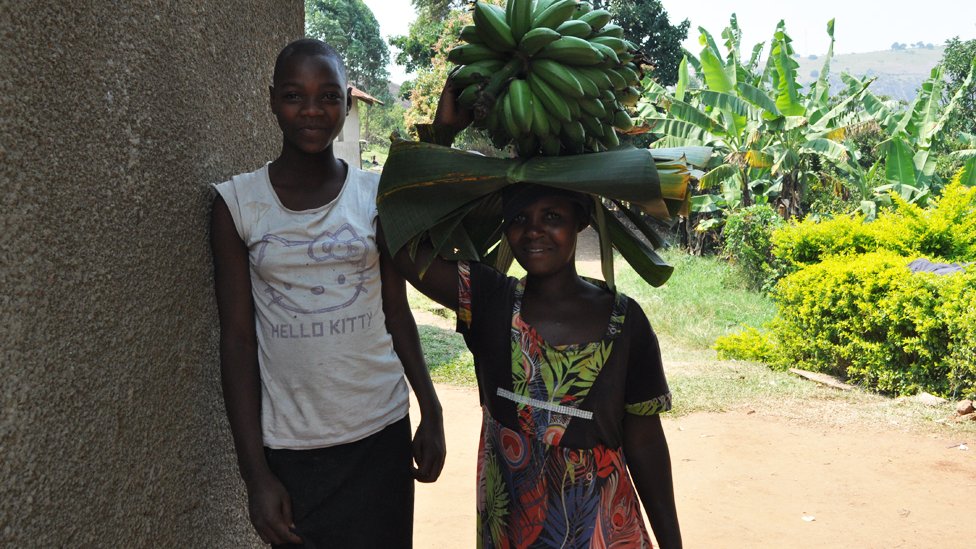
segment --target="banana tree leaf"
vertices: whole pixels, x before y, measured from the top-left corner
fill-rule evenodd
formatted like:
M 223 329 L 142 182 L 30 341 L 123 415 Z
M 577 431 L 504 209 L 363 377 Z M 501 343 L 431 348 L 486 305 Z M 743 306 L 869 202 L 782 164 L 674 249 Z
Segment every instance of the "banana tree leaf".
M 652 152 L 657 150 L 658 147 L 665 149 L 676 148 L 692 147 L 711 148 L 709 147 L 705 147 L 706 142 L 702 140 L 690 139 L 668 135 L 664 135 L 650 145 Z
M 828 79 L 830 68 L 830 62 L 833 56 L 833 52 L 835 40 L 834 35 L 834 27 L 835 21 L 833 18 L 828 21 L 827 28 L 827 32 L 830 38 L 829 46 L 815 86 L 815 90 L 812 96 L 813 103 L 818 107 L 826 104 L 829 98 L 829 83 Z
M 725 44 L 729 60 L 735 60 L 737 64 L 740 57 L 740 44 L 742 32 L 738 24 L 736 13 L 731 13 L 729 25 L 723 30 L 721 35 L 725 40 Z
M 757 66 L 763 50 L 766 45 L 762 42 L 761 42 L 754 45 L 752 51 L 748 64 L 744 67 L 747 72 L 748 73 L 752 74 L 755 70 Z
M 674 94 L 675 99 L 679 101 L 684 101 L 685 90 L 687 89 L 690 78 L 688 68 L 688 56 L 683 56 L 678 68 L 678 77 Z
M 673 272 L 674 268 L 670 265 L 653 250 L 629 231 L 619 220 L 609 212 L 604 211 L 606 226 L 614 248 L 618 250 L 621 255 L 644 280 L 653 286 L 658 287 L 664 284 L 670 277 Z M 606 209 L 600 204 L 600 208 Z
M 914 123 L 918 131 L 918 147 L 927 148 L 938 130 L 936 126 L 942 109 L 943 91 L 945 84 L 943 76 L 944 71 L 942 65 L 937 65 L 931 70 L 930 78 L 923 83 L 920 93 L 921 103 L 918 105 Z
M 789 45 L 790 39 L 782 28 L 776 32 L 771 55 L 776 72 L 776 86 L 777 91 L 776 104 L 780 112 L 788 116 L 800 116 L 804 114 L 805 110 L 803 106 L 799 101 L 799 92 L 800 86 L 797 81 L 796 74 L 797 63 L 792 57 L 792 49 Z
M 701 92 L 701 102 L 706 105 L 741 116 L 745 116 L 749 114 L 749 107 L 747 103 L 738 97 L 730 93 L 712 91 L 710 90 L 705 90 Z
M 759 150 L 751 149 L 746 152 L 745 158 L 749 167 L 755 169 L 766 169 L 772 167 L 774 159 L 769 153 Z
M 697 56 L 696 56 L 688 50 L 682 47 L 682 53 L 694 70 L 696 74 L 701 75 L 703 71 L 701 63 Z
M 725 204 L 725 200 L 720 195 L 712 195 L 696 195 L 691 197 L 691 211 L 698 213 L 712 213 L 721 210 L 723 205 Z
M 502 241 L 500 188 L 516 183 L 534 183 L 583 192 L 633 204 L 649 214 L 665 219 L 688 208 L 688 166 L 684 158 L 656 161 L 649 150 L 624 147 L 602 153 L 560 157 L 536 157 L 529 159 L 496 159 L 427 143 L 397 141 L 392 145 L 380 183 L 377 203 L 388 245 L 393 254 L 409 242 L 410 247 L 426 234 L 440 255 L 460 259 L 486 260 L 505 268 L 511 264 L 511 252 Z M 663 280 L 659 258 L 631 245 L 609 221 L 605 221 L 603 254 L 606 263 L 612 261 L 610 246 L 620 239 L 629 262 L 636 262 L 635 269 L 650 281 Z
M 646 120 L 651 132 L 658 134 L 669 135 L 683 140 L 687 140 L 690 144 L 698 144 L 707 143 L 715 139 L 714 135 L 693 124 L 679 120 L 659 118 Z
M 721 129 L 720 123 L 699 110 L 695 107 L 683 101 L 675 99 L 671 105 L 669 112 L 674 119 L 690 123 L 709 133 L 718 133 L 715 131 Z
M 669 147 L 657 147 L 659 141 L 653 144 L 650 152 L 655 161 L 678 161 L 685 160 L 690 166 L 703 167 L 707 166 L 711 156 L 712 148 L 701 146 Z
M 963 160 L 968 160 L 976 157 L 976 149 L 963 149 L 961 150 L 953 151 L 949 156 Z
M 731 179 L 740 173 L 740 168 L 732 164 L 723 164 L 712 169 L 703 176 L 699 182 L 700 188 L 705 189 L 713 188 L 719 185 L 724 181 Z
M 799 162 L 799 158 L 795 150 L 789 149 L 783 149 L 775 160 L 772 169 L 772 174 L 781 174 L 793 170 Z
M 921 176 L 916 180 L 917 182 L 923 179 L 929 180 L 935 173 L 936 165 L 936 157 L 930 153 L 930 150 L 926 149 L 920 149 L 914 154 L 913 161 L 917 173 Z
M 698 29 L 700 34 L 699 37 L 699 44 L 704 47 L 703 54 L 704 56 L 704 49 L 707 49 L 712 57 L 721 61 L 722 55 L 715 41 L 710 33 L 703 27 L 699 26 Z
M 916 174 L 913 156 L 911 149 L 907 142 L 897 136 L 884 141 L 880 146 L 885 155 L 885 179 L 891 183 L 903 185 L 913 185 L 916 180 Z
M 834 141 L 824 138 L 815 138 L 807 141 L 801 146 L 801 150 L 815 153 L 839 163 L 847 161 L 848 155 L 848 149 L 843 145 Z
M 848 111 L 851 103 L 859 100 L 863 95 L 867 93 L 867 88 L 875 79 L 871 79 L 864 82 L 860 89 L 854 90 L 852 94 L 825 114 L 820 117 L 812 124 L 811 129 L 814 131 L 827 131 L 831 122 L 840 115 Z
M 774 100 L 764 91 L 756 87 L 741 81 L 737 86 L 737 90 L 742 98 L 762 110 L 762 114 L 763 118 L 770 119 L 782 116 L 778 109 Z
M 930 138 L 933 138 L 942 131 L 949 118 L 958 105 L 963 95 L 969 90 L 974 77 L 974 73 L 976 73 L 976 58 L 974 58 L 971 63 L 969 71 L 966 77 L 945 107 L 938 120 L 931 129 L 931 133 Z
M 971 187 L 976 187 L 976 157 L 970 157 L 965 163 L 961 169 L 957 172 L 957 176 L 961 184 Z
M 709 47 L 705 47 L 701 53 L 701 61 L 704 79 L 709 90 L 720 92 L 727 92 L 733 89 L 735 83 L 729 76 L 719 56 Z

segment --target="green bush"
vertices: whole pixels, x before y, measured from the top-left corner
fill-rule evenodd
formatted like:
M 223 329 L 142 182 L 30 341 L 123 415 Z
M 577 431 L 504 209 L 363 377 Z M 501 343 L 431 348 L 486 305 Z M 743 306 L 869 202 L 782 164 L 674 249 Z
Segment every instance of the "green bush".
M 736 211 L 728 215 L 723 231 L 724 247 L 725 252 L 733 262 L 739 265 L 745 275 L 751 289 L 764 292 L 770 291 L 782 273 L 781 262 L 772 255 L 772 235 L 775 229 L 785 226 L 785 222 L 771 206 L 764 204 L 757 204 Z
M 940 317 L 945 323 L 947 331 L 950 335 L 948 347 L 949 384 L 952 389 L 952 396 L 972 398 L 976 381 L 976 307 L 972 306 L 976 303 L 976 268 L 971 267 L 967 276 L 952 276 L 943 289 L 943 300 L 937 309 Z
M 787 265 L 791 271 L 807 266 L 816 264 L 831 256 L 845 254 L 849 255 L 866 253 L 878 250 L 880 245 L 870 223 L 866 224 L 861 216 L 840 216 L 828 220 L 818 221 L 810 219 L 797 223 L 793 223 L 775 232 L 772 236 L 772 254 Z
M 780 311 L 772 325 L 773 337 L 778 344 L 778 352 L 773 362 L 780 367 L 793 366 L 838 375 L 858 384 L 894 394 L 913 394 L 922 390 L 943 396 L 976 395 L 976 374 L 972 359 L 976 349 L 976 316 L 968 310 L 976 295 L 976 266 L 961 274 L 941 276 L 930 273 L 911 273 L 907 267 L 908 259 L 889 250 L 853 256 L 835 256 L 815 265 L 808 266 L 782 279 L 774 293 Z
M 903 256 L 925 257 L 934 261 L 976 261 L 976 188 L 965 187 L 956 181 L 944 188 L 942 196 L 930 207 L 924 209 L 893 196 L 894 209 L 881 212 L 874 222 L 865 222 L 862 216 L 842 216 L 824 221 L 808 220 L 792 224 L 775 231 L 772 237 L 772 255 L 783 263 L 787 272 L 818 263 L 829 257 L 839 255 L 854 255 L 883 250 L 893 251 Z
M 739 360 L 747 360 L 769 364 L 777 362 L 777 347 L 767 332 L 762 332 L 752 327 L 746 327 L 743 331 L 719 337 L 716 341 L 714 347 L 720 360 L 732 359 Z

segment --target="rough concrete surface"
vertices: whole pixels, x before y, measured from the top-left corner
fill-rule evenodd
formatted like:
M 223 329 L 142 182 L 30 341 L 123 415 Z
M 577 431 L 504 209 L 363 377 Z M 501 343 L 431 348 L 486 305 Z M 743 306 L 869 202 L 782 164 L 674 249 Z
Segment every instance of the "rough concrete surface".
M 211 184 L 255 168 L 278 152 L 278 133 L 267 107 L 267 87 L 275 53 L 304 32 L 301 0 L 148 2 L 81 2 L 0 0 L 0 133 L 0 248 L 4 257 L 0 267 L 0 361 L 0 484 L 0 546 L 49 547 L 238 547 L 254 545 L 221 401 L 217 368 L 217 332 L 207 232 Z

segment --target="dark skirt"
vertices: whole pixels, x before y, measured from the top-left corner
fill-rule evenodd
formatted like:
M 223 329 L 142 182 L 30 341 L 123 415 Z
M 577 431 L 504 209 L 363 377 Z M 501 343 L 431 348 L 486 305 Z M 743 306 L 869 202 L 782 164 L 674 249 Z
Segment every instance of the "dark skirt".
M 332 447 L 309 450 L 266 449 L 267 460 L 272 471 L 284 485 L 291 498 L 295 530 L 305 543 L 301 545 L 289 544 L 275 547 L 318 549 L 335 548 L 350 549 L 401 548 L 408 549 L 412 547 L 414 495 L 410 423 L 407 417 L 360 441 Z

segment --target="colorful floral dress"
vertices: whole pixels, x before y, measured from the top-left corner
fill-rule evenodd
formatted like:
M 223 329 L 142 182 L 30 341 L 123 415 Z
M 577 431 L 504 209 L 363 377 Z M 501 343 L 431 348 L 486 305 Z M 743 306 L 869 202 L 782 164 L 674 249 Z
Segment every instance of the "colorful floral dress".
M 548 344 L 520 315 L 523 283 L 481 264 L 459 264 L 460 284 L 458 326 L 474 356 L 484 414 L 477 475 L 478 548 L 562 547 L 569 548 L 651 547 L 622 449 L 622 422 L 625 414 L 652 415 L 670 409 L 670 395 L 663 372 L 657 340 L 638 304 L 617 292 L 605 336 L 601 340 L 578 345 L 556 346 Z

